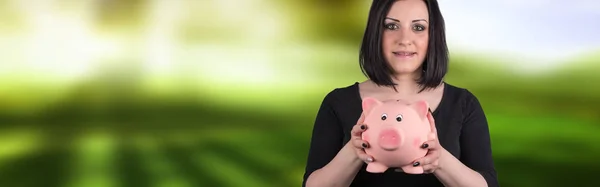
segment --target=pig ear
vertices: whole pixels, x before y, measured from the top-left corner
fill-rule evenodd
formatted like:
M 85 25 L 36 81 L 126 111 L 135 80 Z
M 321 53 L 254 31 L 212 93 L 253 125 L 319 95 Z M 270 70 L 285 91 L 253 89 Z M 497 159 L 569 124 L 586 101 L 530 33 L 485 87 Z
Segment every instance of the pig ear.
M 365 115 L 370 113 L 371 112 L 373 108 L 382 104 L 382 102 L 374 98 L 369 97 L 365 97 L 362 102 L 363 113 L 365 114 Z
M 424 120 L 427 119 L 427 115 L 429 112 L 429 105 L 425 100 L 421 100 L 417 102 L 412 104 L 411 107 L 418 113 L 419 117 Z

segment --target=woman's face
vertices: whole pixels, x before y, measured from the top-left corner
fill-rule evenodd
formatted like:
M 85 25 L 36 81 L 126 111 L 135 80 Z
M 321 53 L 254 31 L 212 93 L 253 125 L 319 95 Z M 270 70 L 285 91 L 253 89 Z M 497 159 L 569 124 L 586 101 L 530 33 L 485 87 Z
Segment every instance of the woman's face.
M 429 14 L 424 0 L 401 0 L 394 2 L 384 21 L 383 36 L 382 44 L 384 56 L 389 64 L 394 70 L 396 74 L 409 74 L 421 70 L 420 68 L 425 58 L 428 46 Z

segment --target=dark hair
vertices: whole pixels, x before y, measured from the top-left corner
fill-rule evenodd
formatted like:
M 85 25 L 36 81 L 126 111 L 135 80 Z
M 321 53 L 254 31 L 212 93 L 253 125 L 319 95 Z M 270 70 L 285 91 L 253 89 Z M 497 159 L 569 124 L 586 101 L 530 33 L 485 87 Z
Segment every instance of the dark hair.
M 382 34 L 384 26 L 384 20 L 392 5 L 396 0 L 373 0 L 368 17 L 367 24 L 360 50 L 359 59 L 362 73 L 378 85 L 389 86 L 393 87 L 395 84 L 391 77 L 395 72 L 386 61 L 383 55 L 382 48 Z M 447 71 L 449 58 L 445 35 L 445 25 L 444 20 L 436 0 L 424 0 L 429 12 L 429 37 L 427 53 L 422 66 L 424 71 L 423 75 L 416 81 L 421 87 L 421 91 L 428 89 L 437 87 L 442 81 Z

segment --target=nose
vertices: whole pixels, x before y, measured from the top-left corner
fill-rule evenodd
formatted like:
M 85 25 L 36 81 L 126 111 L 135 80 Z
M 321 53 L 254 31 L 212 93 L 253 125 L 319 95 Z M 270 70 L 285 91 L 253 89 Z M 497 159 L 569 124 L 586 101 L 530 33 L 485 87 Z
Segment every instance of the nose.
M 396 36 L 396 44 L 398 45 L 402 45 L 406 46 L 411 45 L 412 38 L 413 36 L 411 30 L 406 27 L 403 27 L 397 31 Z
M 382 131 L 381 136 L 381 141 L 383 142 L 387 142 L 394 143 L 398 140 L 399 136 L 399 135 L 396 131 L 392 130 L 385 130 L 387 131 Z
M 401 146 L 403 142 L 402 139 L 401 132 L 395 129 L 388 129 L 381 131 L 379 135 L 379 143 L 382 148 L 388 150 L 394 150 Z

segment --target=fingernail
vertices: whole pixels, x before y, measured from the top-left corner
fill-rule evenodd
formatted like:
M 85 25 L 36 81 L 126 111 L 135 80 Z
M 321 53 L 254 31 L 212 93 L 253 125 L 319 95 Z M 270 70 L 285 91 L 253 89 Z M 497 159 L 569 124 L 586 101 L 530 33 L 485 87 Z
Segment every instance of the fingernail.
M 412 165 L 415 167 L 420 165 L 420 163 L 418 162 L 416 162 Z
M 365 148 L 367 148 L 367 144 L 366 143 L 362 143 L 362 147 Z
M 367 162 L 372 162 L 374 160 L 370 157 L 368 157 L 367 160 Z
M 367 127 L 365 125 L 361 125 L 360 129 L 361 128 L 363 130 Z
M 428 146 L 428 144 L 426 143 L 422 145 L 422 148 L 427 148 Z

